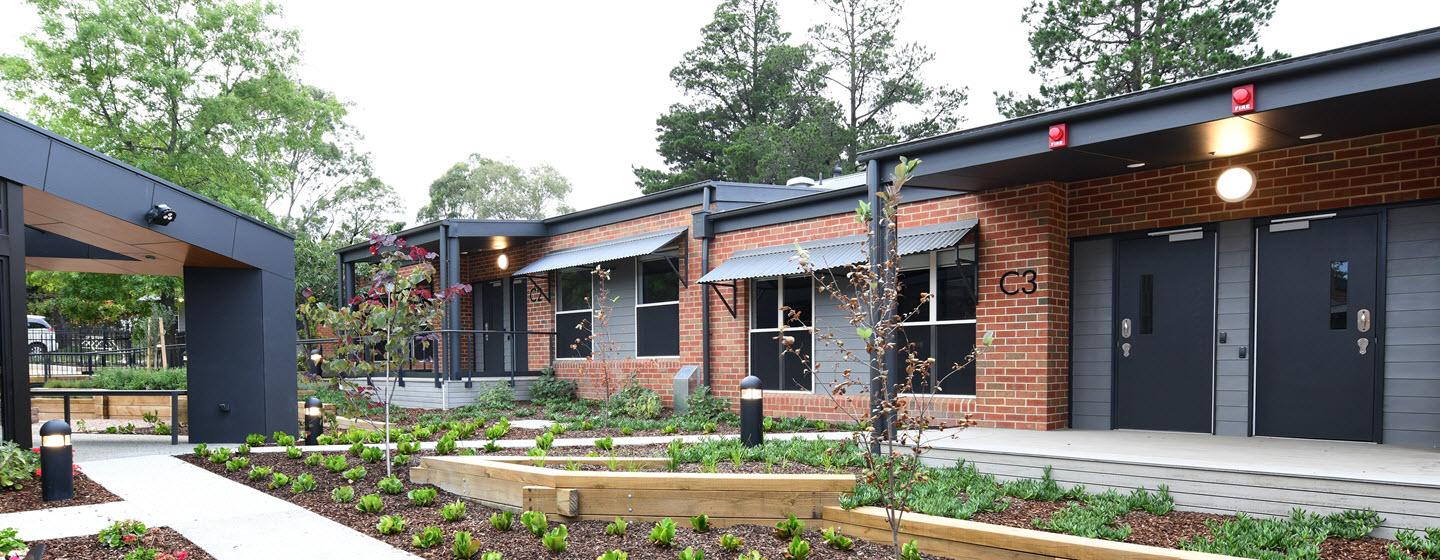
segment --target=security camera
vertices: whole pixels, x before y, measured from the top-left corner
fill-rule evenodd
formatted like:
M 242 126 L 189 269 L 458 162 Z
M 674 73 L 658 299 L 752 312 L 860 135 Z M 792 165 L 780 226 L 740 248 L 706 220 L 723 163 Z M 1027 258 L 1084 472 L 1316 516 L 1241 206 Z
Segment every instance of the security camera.
M 177 218 L 177 213 L 166 204 L 157 204 L 148 211 L 145 216 L 146 222 L 153 225 L 165 226 L 173 222 Z

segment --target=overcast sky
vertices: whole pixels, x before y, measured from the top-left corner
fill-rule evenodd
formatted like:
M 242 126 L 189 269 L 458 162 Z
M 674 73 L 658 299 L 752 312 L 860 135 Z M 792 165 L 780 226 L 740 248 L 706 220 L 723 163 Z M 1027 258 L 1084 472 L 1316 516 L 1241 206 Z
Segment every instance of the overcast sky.
M 336 93 L 352 105 L 352 121 L 364 135 L 380 178 L 396 186 L 406 201 L 404 217 L 413 223 L 415 211 L 425 202 L 429 182 L 472 152 L 527 165 L 548 161 L 576 187 L 568 203 L 585 208 L 637 196 L 631 166 L 660 166 L 655 150 L 655 118 L 680 97 L 667 72 L 699 41 L 698 29 L 710 20 L 716 0 L 409 2 L 282 0 L 287 25 L 301 30 L 304 55 L 301 79 Z M 902 39 L 924 43 L 938 55 L 927 71 L 927 79 L 970 88 L 966 127 L 997 121 L 992 91 L 1032 90 L 1038 83 L 1028 72 L 1026 29 L 1019 19 L 1026 0 L 909 0 L 900 29 Z M 1276 16 L 1262 35 L 1263 46 L 1299 55 L 1440 25 L 1440 3 L 1433 0 L 1281 0 Z M 34 10 L 19 0 L 0 0 L 0 51 L 13 54 L 21 48 L 17 36 L 35 29 Z M 780 0 L 783 26 L 799 41 L 824 13 L 812 0 Z M 23 111 L 0 93 L 0 105 Z

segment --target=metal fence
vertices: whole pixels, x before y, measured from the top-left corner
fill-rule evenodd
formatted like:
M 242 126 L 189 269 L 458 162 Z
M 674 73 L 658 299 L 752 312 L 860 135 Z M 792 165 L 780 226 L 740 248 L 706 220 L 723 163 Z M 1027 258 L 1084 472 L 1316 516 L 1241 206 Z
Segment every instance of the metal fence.
M 410 355 L 392 364 L 394 375 L 399 385 L 404 386 L 407 380 L 426 379 L 440 386 L 444 380 L 464 381 L 468 388 L 476 377 L 484 378 L 507 377 L 513 380 L 518 375 L 529 375 L 549 365 L 555 354 L 556 332 L 543 331 L 468 330 L 457 329 L 430 331 L 416 335 Z M 314 375 L 324 375 L 323 366 L 317 371 L 313 357 L 317 352 L 327 360 L 334 357 L 336 338 L 304 339 L 297 341 L 297 365 L 299 370 Z M 377 345 L 365 349 L 361 359 L 374 363 L 384 363 L 383 350 Z M 368 375 L 347 375 L 348 378 L 363 379 L 372 386 L 375 378 L 384 375 L 372 373 Z M 452 348 L 456 357 L 448 359 Z

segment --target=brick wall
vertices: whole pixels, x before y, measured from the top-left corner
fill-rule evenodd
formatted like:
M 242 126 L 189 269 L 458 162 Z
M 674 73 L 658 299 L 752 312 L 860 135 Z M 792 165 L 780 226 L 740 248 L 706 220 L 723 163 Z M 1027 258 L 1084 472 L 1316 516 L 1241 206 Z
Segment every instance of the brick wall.
M 672 378 L 681 365 L 700 363 L 700 331 L 698 327 L 701 314 L 699 307 L 700 287 L 693 282 L 699 277 L 699 243 L 686 233 L 682 239 L 688 244 L 688 286 L 682 287 L 680 297 L 680 359 L 629 358 L 605 360 L 559 360 L 554 362 L 558 376 L 578 381 L 581 396 L 585 398 L 604 398 L 604 378 L 608 372 L 612 392 L 633 378 L 641 384 L 658 391 L 669 407 Z M 509 258 L 509 270 L 501 271 L 496 264 L 499 250 L 474 252 L 462 258 L 461 278 L 466 284 L 504 277 L 548 253 L 660 230 L 692 225 L 692 215 L 700 206 L 688 208 L 527 242 L 504 250 Z M 536 295 L 529 298 L 528 321 L 530 331 L 552 331 L 554 327 L 553 305 Z M 529 337 L 529 368 L 537 370 L 553 361 L 550 341 L 544 336 Z M 462 329 L 473 329 L 473 294 L 462 301 Z M 569 345 L 577 337 L 574 333 L 560 333 L 558 344 Z M 537 284 L 554 298 L 548 279 L 536 277 Z M 473 364 L 473 355 L 466 340 L 466 360 Z

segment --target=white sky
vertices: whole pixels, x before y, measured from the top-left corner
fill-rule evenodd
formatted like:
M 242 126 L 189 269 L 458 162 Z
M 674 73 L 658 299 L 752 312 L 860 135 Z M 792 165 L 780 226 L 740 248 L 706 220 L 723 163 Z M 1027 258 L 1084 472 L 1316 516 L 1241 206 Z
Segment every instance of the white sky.
M 573 0 L 391 2 L 320 0 L 279 0 L 285 8 L 284 24 L 301 30 L 304 55 L 301 79 L 336 93 L 352 105 L 352 121 L 366 137 L 363 147 L 373 153 L 378 176 L 396 187 L 405 199 L 404 217 L 413 223 L 415 211 L 426 201 L 429 182 L 472 152 L 525 165 L 548 161 L 576 187 L 568 203 L 584 209 L 638 195 L 631 171 L 633 165 L 656 166 L 654 121 L 679 95 L 667 73 L 694 46 L 717 1 L 671 0 L 600 2 Z M 970 88 L 966 127 L 997 121 L 991 91 L 1032 90 L 1038 83 L 1027 71 L 1029 59 L 1021 12 L 1027 0 L 909 0 L 900 30 L 902 39 L 920 41 L 937 53 L 926 78 Z M 1261 38 L 1265 47 L 1299 55 L 1440 25 L 1440 4 L 1431 0 L 1367 0 L 1361 8 L 1347 0 L 1281 0 L 1276 16 Z M 37 23 L 32 9 L 19 0 L 0 0 L 0 51 L 13 54 L 21 48 L 17 36 L 32 31 Z M 799 40 L 824 10 L 811 0 L 780 0 L 783 25 Z M 0 94 L 0 104 L 18 112 L 25 110 Z

